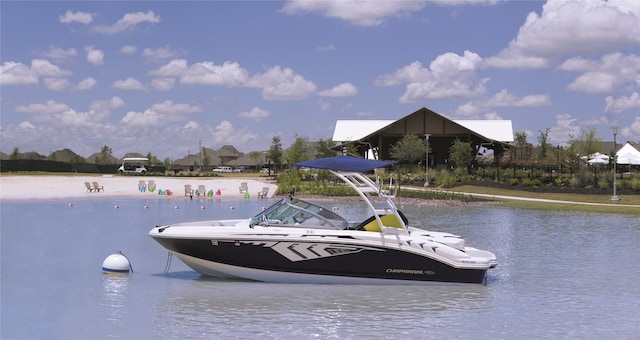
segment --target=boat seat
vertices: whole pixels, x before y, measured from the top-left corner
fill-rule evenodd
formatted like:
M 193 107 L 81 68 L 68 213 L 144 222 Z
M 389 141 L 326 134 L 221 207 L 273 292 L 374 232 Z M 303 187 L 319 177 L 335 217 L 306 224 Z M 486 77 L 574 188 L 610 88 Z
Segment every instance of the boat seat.
M 355 228 L 355 230 L 360 230 L 376 232 L 381 232 L 380 227 L 375 217 L 376 216 L 371 216 Z M 384 226 L 389 227 L 402 228 L 402 225 L 395 215 L 380 215 L 380 218 Z M 399 210 L 398 213 L 402 219 L 405 224 L 408 224 L 408 220 L 404 214 Z

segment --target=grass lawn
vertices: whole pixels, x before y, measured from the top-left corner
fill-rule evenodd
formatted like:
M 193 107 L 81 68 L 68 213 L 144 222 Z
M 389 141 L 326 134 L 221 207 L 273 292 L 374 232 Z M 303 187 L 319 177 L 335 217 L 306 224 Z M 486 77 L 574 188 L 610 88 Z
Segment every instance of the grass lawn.
M 585 194 L 555 193 L 543 193 L 495 188 L 465 185 L 463 186 L 455 187 L 448 190 L 462 193 L 520 197 L 527 198 L 552 200 L 582 203 L 594 203 L 603 205 L 593 205 L 566 203 L 529 201 L 502 199 L 497 198 L 500 206 L 529 209 L 548 210 L 585 211 L 592 212 L 625 214 L 635 216 L 640 216 L 640 195 L 619 195 L 620 201 L 611 201 L 612 194 L 605 195 Z

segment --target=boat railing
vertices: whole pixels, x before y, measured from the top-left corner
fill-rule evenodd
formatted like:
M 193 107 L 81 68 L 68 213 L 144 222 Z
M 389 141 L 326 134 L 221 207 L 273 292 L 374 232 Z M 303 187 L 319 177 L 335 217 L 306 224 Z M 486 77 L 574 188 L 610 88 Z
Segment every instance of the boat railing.
M 381 220 L 381 216 L 392 214 L 396 216 L 402 229 L 408 233 L 409 229 L 400 215 L 394 202 L 396 189 L 394 192 L 385 192 L 381 187 L 364 174 L 357 172 L 351 172 L 335 171 L 331 170 L 332 173 L 353 188 L 361 197 L 369 207 L 373 214 L 382 232 L 395 229 L 391 231 L 397 234 L 398 228 L 387 228 Z M 382 202 L 383 207 L 375 206 L 374 201 Z M 376 195 L 378 199 L 376 200 L 373 195 Z

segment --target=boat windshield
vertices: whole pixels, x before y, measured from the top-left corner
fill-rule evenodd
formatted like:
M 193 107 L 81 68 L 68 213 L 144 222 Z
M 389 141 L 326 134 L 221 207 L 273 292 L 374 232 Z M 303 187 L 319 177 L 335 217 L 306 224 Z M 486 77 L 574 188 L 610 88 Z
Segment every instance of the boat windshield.
M 345 229 L 349 226 L 347 220 L 330 210 L 315 204 L 295 198 L 285 198 L 276 203 L 251 219 L 250 226 L 261 225 L 286 226 L 302 226 L 310 228 L 333 229 Z

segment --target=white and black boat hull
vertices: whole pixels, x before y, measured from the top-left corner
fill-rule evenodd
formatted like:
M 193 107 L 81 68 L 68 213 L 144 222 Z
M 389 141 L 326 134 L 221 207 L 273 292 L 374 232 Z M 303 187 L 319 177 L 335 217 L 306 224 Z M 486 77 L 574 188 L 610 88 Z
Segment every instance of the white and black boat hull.
M 418 284 L 431 282 L 484 283 L 488 267 L 482 268 L 458 268 L 417 253 L 381 246 L 339 244 L 335 243 L 247 240 L 189 239 L 154 237 L 154 239 L 194 270 L 204 275 L 225 278 L 233 278 L 272 282 L 327 283 L 362 284 Z

